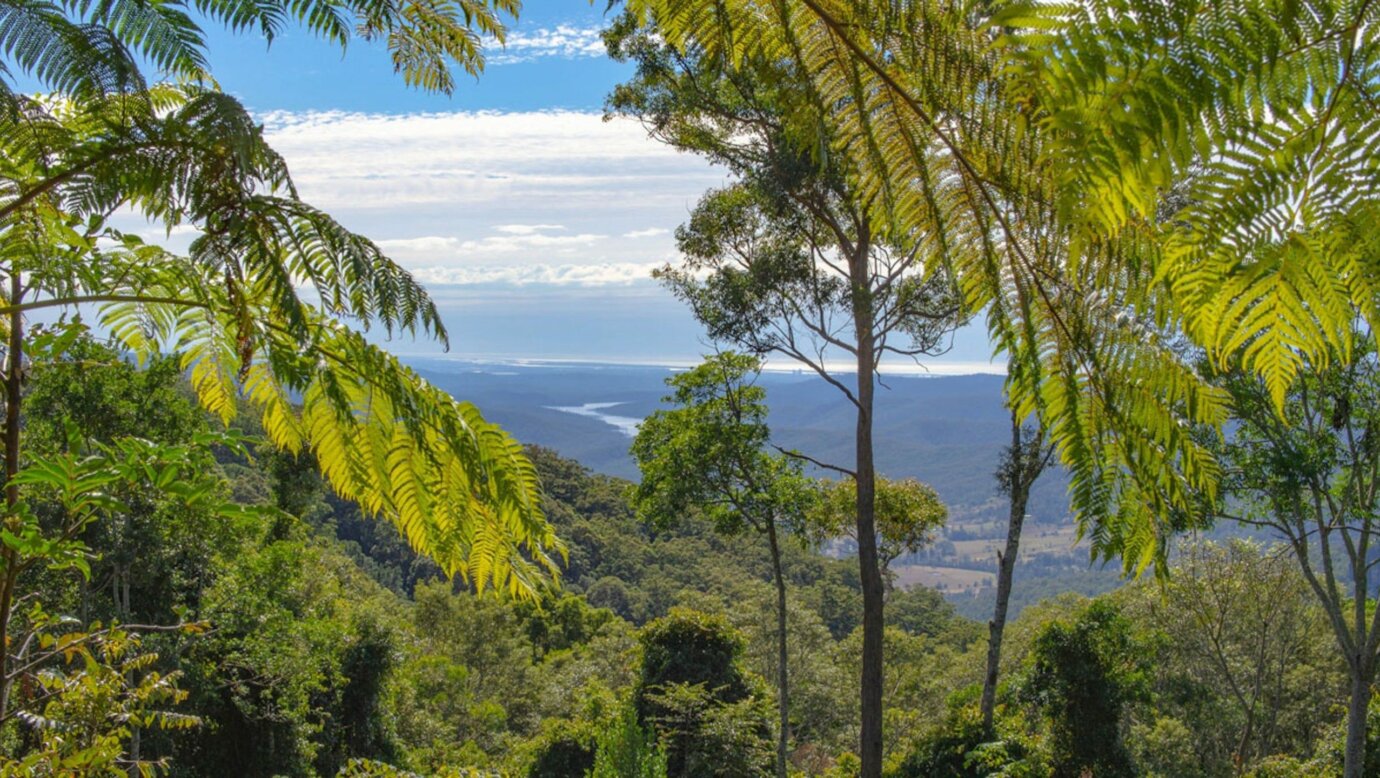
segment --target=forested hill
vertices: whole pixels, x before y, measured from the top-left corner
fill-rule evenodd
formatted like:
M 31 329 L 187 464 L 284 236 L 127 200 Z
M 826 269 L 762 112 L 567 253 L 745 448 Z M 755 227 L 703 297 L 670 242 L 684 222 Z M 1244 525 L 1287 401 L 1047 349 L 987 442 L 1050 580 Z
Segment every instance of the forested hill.
M 167 706 L 190 728 L 140 730 L 141 759 L 164 760 L 176 776 L 334 775 L 353 759 L 371 759 L 438 776 L 460 767 L 491 767 L 512 775 L 581 776 L 579 768 L 532 772 L 534 761 L 563 742 L 581 758 L 592 756 L 591 726 L 632 689 L 638 674 L 637 629 L 689 606 L 742 644 L 739 671 L 753 702 L 739 713 L 756 718 L 768 702 L 761 678 L 769 675 L 774 616 L 765 545 L 722 536 L 690 517 L 656 533 L 636 521 L 627 501 L 628 481 L 595 473 L 544 448 L 529 448 L 545 489 L 545 511 L 569 549 L 561 587 L 543 587 L 536 602 L 472 595 L 462 582 L 446 582 L 433 564 L 413 554 L 391 524 L 367 517 L 324 485 L 313 461 L 252 444 L 261 433 L 246 414 L 237 422 L 251 444 L 247 454 L 223 447 L 199 466 L 242 511 L 228 516 L 172 500 L 151 488 L 121 496 L 127 510 L 81 534 L 92 553 L 89 576 L 62 569 L 29 571 L 22 583 L 55 614 L 75 613 L 88 622 L 192 626 L 144 635 L 139 671 L 152 684 L 165 677 L 188 693 L 180 703 L 168 695 L 121 698 L 128 711 Z M 80 341 L 67 359 L 34 372 L 28 397 L 36 417 L 27 431 L 38 449 L 62 446 L 63 423 L 88 432 L 93 443 L 141 434 L 155 445 L 177 445 L 217 425 L 195 407 L 175 362 L 158 359 L 140 370 L 94 342 Z M 787 549 L 792 638 L 798 647 L 802 733 L 828 754 L 847 751 L 855 729 L 849 704 L 857 654 L 855 630 L 860 609 L 855 566 L 791 544 Z M 929 590 L 891 593 L 894 636 L 920 654 L 969 650 L 981 631 Z M 93 693 L 111 693 L 120 676 L 91 677 Z M 949 688 L 972 679 L 959 673 L 944 682 Z M 919 706 L 918 689 L 896 705 Z
M 638 420 L 660 407 L 670 370 L 664 368 L 589 364 L 546 365 L 488 364 L 416 356 L 409 360 L 426 378 L 457 397 L 473 401 L 520 440 L 548 447 L 601 473 L 636 479 L 637 473 L 628 451 L 631 440 L 626 430 L 597 418 L 559 410 L 594 404 L 614 404 L 597 412 Z M 879 391 L 876 431 L 878 471 L 891 478 L 914 477 L 931 484 L 960 516 L 1003 518 L 1000 505 L 988 506 L 995 494 L 993 475 L 1001 448 L 1010 442 L 1010 420 L 1003 402 L 1003 377 L 994 375 L 938 376 L 889 376 Z M 823 461 L 847 464 L 853 455 L 854 409 L 841 394 L 814 375 L 766 372 L 761 377 L 771 412 L 770 421 L 775 442 Z M 1057 522 L 1067 515 L 1066 478 L 1054 470 L 1038 483 L 1029 512 L 1039 520 Z
M 544 592 L 540 606 L 473 597 L 437 583 L 434 569 L 409 554 L 388 527 L 360 516 L 357 508 L 320 492 L 309 464 L 278 458 L 272 479 L 275 495 L 294 494 L 325 555 L 338 548 L 373 577 L 395 588 L 390 597 L 402 619 L 393 621 L 386 639 L 403 659 L 390 667 L 377 704 L 380 715 L 397 724 L 392 744 L 377 753 L 427 773 L 447 765 L 481 765 L 544 778 L 582 775 L 592 758 L 595 730 L 588 727 L 637 686 L 639 655 L 635 633 L 641 627 L 692 618 L 729 630 L 742 653 L 736 663 L 751 691 L 753 703 L 735 711 L 736 726 L 765 731 L 766 679 L 774 672 L 774 615 L 767 546 L 745 537 L 727 538 L 691 516 L 660 532 L 638 523 L 627 502 L 628 481 L 596 473 L 545 448 L 528 447 L 546 490 L 545 509 L 569 547 L 560 593 Z M 792 542 L 785 549 L 798 728 L 821 754 L 848 752 L 857 727 L 849 693 L 858 668 L 860 598 L 855 561 L 832 559 Z M 942 706 L 921 713 L 926 697 L 940 699 L 976 681 L 982 629 L 928 588 L 889 592 L 889 645 L 894 649 L 892 715 L 938 723 Z M 766 742 L 743 732 L 728 738 L 706 731 L 696 742 L 702 759 L 736 761 L 742 769 L 758 770 Z M 711 702 L 689 700 L 691 708 Z
M 462 582 L 447 583 L 434 565 L 411 552 L 392 525 L 365 517 L 356 505 L 332 495 L 311 461 L 261 448 L 246 456 L 225 448 L 203 466 L 237 504 L 260 507 L 229 520 L 206 511 L 184 508 L 153 493 L 127 496 L 130 511 L 119 520 L 91 526 L 83 538 L 94 554 L 89 578 L 72 573 L 35 571 L 29 584 L 56 613 L 80 613 L 87 620 L 202 626 L 144 637 L 154 668 L 188 692 L 175 713 L 196 724 L 185 731 L 146 730 L 139 739 L 143 759 L 167 759 L 173 776 L 334 775 L 353 758 L 372 759 L 438 776 L 460 767 L 492 767 L 513 775 L 582 776 L 571 765 L 533 774 L 533 761 L 563 743 L 580 759 L 593 757 L 588 725 L 627 693 L 637 677 L 636 629 L 688 605 L 743 637 L 742 671 L 757 700 L 741 714 L 757 716 L 766 700 L 761 678 L 769 673 L 774 617 L 765 546 L 726 538 L 691 517 L 657 533 L 637 522 L 626 500 L 627 481 L 599 474 L 543 448 L 529 448 L 545 489 L 545 511 L 569 549 L 561 588 L 544 588 L 536 602 L 472 595 Z M 78 345 L 72 360 L 36 372 L 29 398 L 38 415 L 29 433 L 46 445 L 60 441 L 59 419 L 111 440 L 138 432 L 168 446 L 214 425 L 196 409 L 173 363 L 161 360 L 140 371 L 94 343 Z M 801 720 L 819 747 L 844 752 L 854 734 L 848 699 L 857 656 L 854 633 L 860 609 L 855 566 L 791 544 L 787 552 L 793 637 L 800 647 Z M 891 617 L 899 639 L 966 650 L 981 632 L 931 591 L 893 592 Z M 245 415 L 241 432 L 253 440 L 261 433 Z
M 410 551 L 395 529 L 330 493 L 312 461 L 255 445 L 261 431 L 241 416 L 249 451 L 222 446 L 195 463 L 241 511 L 207 510 L 146 485 L 122 486 L 120 512 L 82 530 L 90 571 L 32 568 L 19 583 L 54 614 L 77 614 L 86 624 L 143 624 L 136 639 L 115 631 L 96 644 L 86 670 L 44 675 L 44 683 L 81 678 L 42 708 L 49 717 L 110 709 L 89 721 L 94 733 L 114 728 L 171 776 L 399 776 L 398 767 L 423 775 L 471 776 L 473 767 L 520 778 L 583 778 L 618 727 L 654 729 L 677 778 L 770 774 L 776 619 L 767 545 L 753 533 L 726 536 L 690 515 L 655 531 L 637 520 L 628 504 L 629 481 L 598 473 L 542 447 L 527 449 L 544 486 L 544 509 L 568 548 L 561 587 L 540 586 L 535 601 L 476 594 Z M 1230 687 L 1237 673 L 1259 670 L 1243 652 L 1220 674 L 1215 656 L 1200 651 L 1211 616 L 1254 625 L 1237 610 L 1268 602 L 1271 620 L 1227 639 L 1268 648 L 1262 663 L 1284 655 L 1294 669 L 1268 699 L 1285 724 L 1253 748 L 1333 759 L 1340 678 L 1306 589 L 1279 557 L 1244 547 L 1203 552 L 1200 568 L 1243 597 L 1213 601 L 1190 574 L 1178 590 L 1135 584 L 1093 603 L 1067 595 L 1024 610 L 1011 626 L 1002 660 L 1009 681 L 1001 689 L 1016 759 L 1046 760 L 1046 721 L 1065 714 L 1046 700 L 1039 656 L 1065 635 L 1088 635 L 1096 649 L 1122 652 L 1109 659 L 1072 654 L 1102 684 L 1126 684 L 1127 744 L 1147 766 L 1191 758 L 1213 767 L 1197 775 L 1228 775 L 1234 748 L 1254 731 L 1238 717 Z M 933 777 L 974 742 L 970 708 L 985 656 L 984 626 L 961 616 L 932 589 L 889 587 L 886 596 L 885 656 L 888 776 Z M 830 778 L 855 776 L 859 714 L 854 689 L 862 655 L 857 561 L 831 559 L 790 540 L 784 546 L 794 765 L 807 774 Z M 27 398 L 35 413 L 26 433 L 38 451 L 72 444 L 71 429 L 86 430 L 93 445 L 138 434 L 152 446 L 178 446 L 217 425 L 194 406 L 176 363 L 157 359 L 140 370 L 97 344 L 80 340 L 67 359 L 34 371 Z M 32 610 L 35 633 L 82 641 L 81 634 Z M 34 759 L 58 758 L 64 742 L 89 743 L 81 737 L 30 744 Z M 31 730 L 11 726 L 0 733 L 13 748 L 28 742 Z M 1102 680 L 1104 659 L 1122 675 Z

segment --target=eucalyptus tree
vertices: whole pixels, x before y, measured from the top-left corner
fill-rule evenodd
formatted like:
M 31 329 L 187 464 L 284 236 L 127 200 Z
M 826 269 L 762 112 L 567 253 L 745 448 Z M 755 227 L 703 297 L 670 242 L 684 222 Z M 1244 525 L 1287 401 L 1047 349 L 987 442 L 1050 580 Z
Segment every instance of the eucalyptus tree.
M 678 268 L 667 268 L 657 274 L 687 303 L 715 341 L 729 342 L 757 353 L 775 353 L 803 363 L 845 396 L 856 414 L 853 461 L 841 466 L 794 450 L 788 454 L 850 478 L 852 534 L 858 545 L 858 568 L 863 589 L 863 751 L 867 762 L 879 764 L 882 741 L 882 643 L 885 567 L 890 555 L 884 553 L 874 446 L 875 393 L 883 354 L 918 356 L 943 350 L 946 333 L 959 322 L 959 305 L 943 272 L 927 278 L 922 246 L 892 247 L 874 243 L 864 222 L 850 220 L 845 202 L 820 192 L 797 194 L 823 208 L 843 208 L 824 218 L 833 223 L 826 227 L 802 211 L 777 210 L 747 184 L 707 194 L 677 235 L 685 262 Z M 851 360 L 844 369 L 828 362 L 831 351 Z
M 873 244 L 868 225 L 846 203 L 818 190 L 800 195 L 823 209 L 832 225 L 825 227 L 804 211 L 777 210 L 748 184 L 708 193 L 677 234 L 685 264 L 659 272 L 660 277 L 687 303 L 715 340 L 726 341 L 760 354 L 775 353 L 802 363 L 840 392 L 855 409 L 855 457 L 846 465 L 821 461 L 795 450 L 790 454 L 845 476 L 853 482 L 852 536 L 856 539 L 863 597 L 862 750 L 866 764 L 881 764 L 882 639 L 885 586 L 873 434 L 876 390 L 882 357 L 887 353 L 915 356 L 942 351 L 946 335 L 960 321 L 959 304 L 942 270 L 927 278 L 922 246 L 896 247 Z M 841 369 L 828 361 L 828 352 L 844 355 L 852 363 Z
M 786 777 L 790 737 L 786 583 L 781 547 L 783 533 L 800 533 L 816 494 L 813 482 L 803 474 L 801 464 L 771 450 L 764 389 L 755 383 L 762 365 L 758 357 L 728 352 L 714 355 L 695 368 L 669 378 L 671 408 L 656 411 L 644 420 L 631 449 L 643 478 L 634 491 L 634 501 L 643 520 L 662 527 L 695 512 L 708 517 L 720 534 L 739 534 L 748 529 L 767 538 L 776 595 L 777 696 L 779 716 L 776 756 L 776 775 Z
M 1030 424 L 1023 424 L 1014 409 L 1011 413 L 1011 442 L 1003 451 L 996 475 L 998 489 L 1008 500 L 1008 520 L 1006 542 L 1003 550 L 997 552 L 997 577 L 993 616 L 988 625 L 988 647 L 980 707 L 984 729 L 992 733 L 1002 645 L 1021 537 L 1031 490 L 1049 464 L 1055 449 L 1048 442 L 1045 428 Z
M 605 37 L 613 58 L 637 62 L 637 75 L 609 97 L 608 111 L 639 118 L 654 137 L 728 167 L 737 181 L 705 195 L 676 235 L 683 261 L 656 274 L 689 307 L 713 340 L 760 355 L 774 354 L 798 362 L 838 390 L 855 409 L 855 456 L 849 466 L 819 461 L 797 451 L 792 454 L 851 478 L 856 483 L 854 519 L 863 602 L 863 657 L 860 690 L 862 718 L 860 750 L 866 777 L 881 771 L 884 578 L 878 551 L 873 433 L 875 394 L 883 356 L 916 358 L 941 351 L 962 316 L 958 296 L 939 258 L 946 235 L 930 231 L 888 234 L 870 212 L 870 198 L 852 185 L 844 159 L 820 161 L 810 153 L 809 144 L 829 140 L 821 115 L 802 115 L 794 107 L 808 83 L 780 58 L 737 61 L 725 54 L 689 53 L 667 45 L 632 16 L 623 16 Z
M 1373 568 L 1380 553 L 1380 363 L 1372 339 L 1358 332 L 1356 350 L 1347 361 L 1335 354 L 1328 365 L 1305 362 L 1303 376 L 1292 383 L 1281 416 L 1269 380 L 1241 369 L 1220 375 L 1217 379 L 1231 396 L 1234 422 L 1231 436 L 1222 445 L 1223 460 L 1229 465 L 1223 483 L 1226 500 L 1215 506 L 1221 517 L 1271 531 L 1287 543 L 1308 587 L 1322 608 L 1346 668 L 1349 687 L 1345 765 L 1347 777 L 1363 775 L 1366 758 L 1367 714 L 1380 661 L 1380 619 L 1371 596 L 1375 589 Z

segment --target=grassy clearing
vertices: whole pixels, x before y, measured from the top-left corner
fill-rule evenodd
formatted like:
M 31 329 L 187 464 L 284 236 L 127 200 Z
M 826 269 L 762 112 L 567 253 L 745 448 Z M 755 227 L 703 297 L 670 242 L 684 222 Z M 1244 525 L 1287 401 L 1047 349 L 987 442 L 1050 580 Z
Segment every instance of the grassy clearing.
M 973 570 L 925 565 L 901 565 L 893 568 L 899 586 L 906 587 L 922 585 L 948 592 L 958 591 L 994 585 L 995 577 L 993 573 Z

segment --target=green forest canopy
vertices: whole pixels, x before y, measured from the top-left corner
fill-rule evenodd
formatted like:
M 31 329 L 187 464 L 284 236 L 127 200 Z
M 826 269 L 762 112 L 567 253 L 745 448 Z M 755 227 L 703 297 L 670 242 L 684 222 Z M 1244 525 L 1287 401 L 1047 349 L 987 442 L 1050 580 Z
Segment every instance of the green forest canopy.
M 455 68 L 480 73 L 484 36 L 500 40 L 517 4 L 412 0 L 237 4 L 4 0 L 0 10 L 0 260 L 3 289 L 5 509 L 0 537 L 0 734 L 4 774 L 334 774 L 777 775 L 1368 775 L 1380 771 L 1371 714 L 1380 652 L 1380 614 L 1370 601 L 1380 450 L 1375 338 L 1380 122 L 1380 5 L 1366 0 L 1031 3 L 632 0 L 614 36 L 640 26 L 639 77 L 708 67 L 715 100 L 694 101 L 703 84 L 677 81 L 673 145 L 750 156 L 736 171 L 766 232 L 681 231 L 687 255 L 737 259 L 711 278 L 664 272 L 713 332 L 746 345 L 797 310 L 846 310 L 863 376 L 857 387 L 860 465 L 851 471 L 862 568 L 792 539 L 772 551 L 724 537 L 694 504 L 643 524 L 629 503 L 628 485 L 520 443 L 365 339 L 367 329 L 448 337 L 426 289 L 371 242 L 300 199 L 284 164 L 242 104 L 216 89 L 201 23 L 276 37 L 292 26 L 338 46 L 379 39 L 405 84 L 449 94 Z M 891 308 L 873 306 L 878 264 L 860 260 L 827 285 L 815 265 L 861 244 L 927 260 L 880 279 L 902 310 L 925 290 L 948 302 L 942 320 L 981 315 L 1011 365 L 1007 389 L 1014 415 L 1044 428 L 1069 472 L 1075 514 L 1096 555 L 1158 574 L 1093 600 L 1059 597 L 1025 609 L 1006 633 L 996 719 L 975 715 L 985 635 L 934 592 L 878 583 L 870 441 L 871 351 Z M 119 231 L 110 219 L 120 209 L 202 232 L 183 256 Z M 1179 535 L 1225 521 L 1272 530 L 1286 545 L 1178 543 Z M 737 125 L 766 126 L 764 147 L 715 146 Z M 807 189 L 818 210 L 794 220 L 787 202 Z M 37 80 L 47 95 L 20 94 L 19 78 Z M 656 102 L 633 111 L 655 127 Z

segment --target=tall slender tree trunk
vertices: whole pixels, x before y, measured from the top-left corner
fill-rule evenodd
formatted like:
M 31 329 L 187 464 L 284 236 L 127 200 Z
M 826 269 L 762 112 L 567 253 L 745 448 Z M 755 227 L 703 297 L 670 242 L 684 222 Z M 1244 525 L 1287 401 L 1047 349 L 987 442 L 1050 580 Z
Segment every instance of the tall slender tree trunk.
M 779 726 L 776 769 L 778 778 L 787 778 L 787 763 L 789 740 L 789 693 L 787 617 L 786 586 L 782 568 L 777 529 L 774 519 L 766 523 L 772 563 L 777 602 L 777 643 L 778 663 L 777 676 L 779 715 Z
M 22 397 L 23 325 L 22 315 L 16 310 L 10 317 L 7 361 L 4 378 L 6 404 L 4 438 L 5 511 L 4 524 L 12 531 L 18 531 L 18 515 L 19 489 L 15 479 L 19 470 L 20 436 L 20 414 Z M 3 569 L 0 573 L 0 722 L 8 716 L 11 687 L 9 676 L 9 626 L 17 575 L 17 554 L 6 546 L 0 556 Z M 11 268 L 9 304 L 16 307 L 22 302 L 23 290 L 18 270 Z
M 1250 707 L 1247 712 L 1245 724 L 1236 748 L 1235 758 L 1240 765 L 1238 772 L 1243 774 L 1247 765 L 1253 763 L 1253 754 L 1250 746 L 1252 737 L 1254 733 L 1255 713 L 1255 700 L 1253 699 Z M 1266 751 L 1262 753 L 1268 754 L 1270 752 Z
M 1024 469 L 1025 460 L 1020 421 L 1014 410 L 1011 416 L 1012 439 L 1010 460 L 1004 465 L 1012 469 L 1006 474 L 1009 479 L 1009 516 L 1005 551 L 998 554 L 998 567 L 996 600 L 993 617 L 989 624 L 989 642 L 985 675 L 980 705 L 984 731 L 990 734 L 992 730 L 1002 642 L 1022 530 L 1028 502 L 1029 486 Z
M 860 695 L 861 709 L 860 753 L 862 778 L 881 778 L 883 752 L 883 682 L 884 588 L 877 544 L 875 521 L 875 469 L 873 443 L 873 413 L 875 380 L 874 343 L 871 303 L 864 281 L 854 278 L 854 305 L 857 351 L 857 412 L 856 435 L 856 535 L 863 602 L 863 647 Z
M 1375 668 L 1373 658 L 1359 656 L 1356 663 L 1350 665 L 1351 683 L 1344 762 L 1343 778 L 1365 778 L 1367 719 Z

